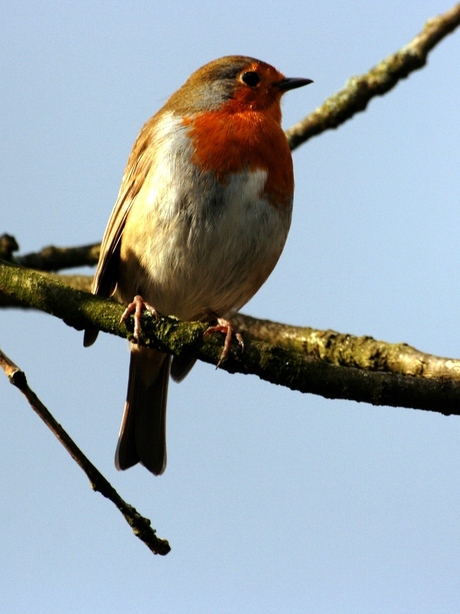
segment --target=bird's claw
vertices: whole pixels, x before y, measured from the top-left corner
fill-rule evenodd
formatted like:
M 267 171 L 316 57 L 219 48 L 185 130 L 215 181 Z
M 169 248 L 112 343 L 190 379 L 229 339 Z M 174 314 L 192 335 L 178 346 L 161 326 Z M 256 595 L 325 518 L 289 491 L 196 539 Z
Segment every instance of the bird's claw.
M 143 311 L 147 310 L 151 312 L 156 319 L 158 318 L 158 314 L 157 310 L 143 299 L 141 295 L 136 295 L 131 303 L 128 304 L 120 319 L 120 324 L 125 322 L 131 314 L 133 315 L 134 323 L 133 339 L 138 342 L 141 329 L 141 319 Z
M 244 351 L 244 343 L 242 335 L 234 330 L 234 328 L 230 321 L 223 318 L 217 318 L 217 325 L 211 326 L 206 329 L 203 336 L 216 332 L 220 332 L 226 335 L 223 348 L 218 362 L 216 366 L 216 370 L 225 361 L 228 356 L 230 350 L 232 339 L 234 335 L 242 351 Z

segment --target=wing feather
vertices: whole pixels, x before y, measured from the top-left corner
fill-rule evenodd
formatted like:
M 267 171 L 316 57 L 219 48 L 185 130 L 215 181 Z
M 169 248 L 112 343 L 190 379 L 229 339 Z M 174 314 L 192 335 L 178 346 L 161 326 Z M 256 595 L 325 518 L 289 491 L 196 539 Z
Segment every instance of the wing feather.
M 107 225 L 102 242 L 99 260 L 92 285 L 92 293 L 98 295 L 107 297 L 112 295 L 116 288 L 118 277 L 118 268 L 121 239 L 126 221 L 132 206 L 148 174 L 152 164 L 151 145 L 154 138 L 154 130 L 152 125 L 155 119 L 155 115 L 143 127 L 134 145 L 127 164 L 118 196 Z

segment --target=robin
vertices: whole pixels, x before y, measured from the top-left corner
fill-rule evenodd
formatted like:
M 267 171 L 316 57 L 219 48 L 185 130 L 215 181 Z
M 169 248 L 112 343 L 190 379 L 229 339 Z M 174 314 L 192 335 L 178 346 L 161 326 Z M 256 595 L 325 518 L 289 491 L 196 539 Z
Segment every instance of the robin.
M 237 311 L 255 294 L 268 277 L 280 257 L 290 227 L 294 185 L 292 158 L 287 140 L 281 126 L 281 97 L 285 92 L 312 83 L 310 79 L 286 77 L 269 64 L 250 57 L 230 56 L 210 62 L 192 74 L 186 82 L 142 128 L 130 155 L 117 199 L 103 238 L 100 256 L 92 287 L 93 294 L 108 297 L 114 294 L 127 308 L 122 319 L 134 313 L 135 326 L 130 358 L 128 391 L 115 458 L 115 466 L 122 471 L 140 462 L 155 475 L 163 474 L 166 464 L 165 418 L 169 375 L 180 382 L 193 366 L 195 360 L 177 358 L 136 344 L 142 311 L 148 309 L 189 321 L 217 321 L 206 332 L 221 331 L 226 335 L 221 360 L 225 359 L 234 332 L 227 316 Z M 86 330 L 83 345 L 90 346 L 97 338 L 97 331 Z

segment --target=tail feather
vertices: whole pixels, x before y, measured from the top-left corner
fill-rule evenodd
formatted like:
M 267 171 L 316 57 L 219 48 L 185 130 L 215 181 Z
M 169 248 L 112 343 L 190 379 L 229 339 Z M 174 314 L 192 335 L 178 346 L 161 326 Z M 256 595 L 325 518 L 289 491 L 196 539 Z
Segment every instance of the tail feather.
M 83 343 L 84 347 L 88 347 L 92 345 L 95 342 L 99 332 L 97 329 L 86 329 L 84 332 L 84 339 Z
M 172 360 L 171 369 L 171 376 L 174 381 L 178 383 L 182 381 L 188 374 L 193 367 L 196 361 L 196 358 L 174 356 Z
M 166 465 L 166 411 L 167 395 L 171 361 L 170 356 L 141 346 L 131 345 L 131 352 L 127 398 L 124 411 L 115 458 L 116 469 L 124 470 L 140 462 L 155 475 L 159 475 L 164 472 Z

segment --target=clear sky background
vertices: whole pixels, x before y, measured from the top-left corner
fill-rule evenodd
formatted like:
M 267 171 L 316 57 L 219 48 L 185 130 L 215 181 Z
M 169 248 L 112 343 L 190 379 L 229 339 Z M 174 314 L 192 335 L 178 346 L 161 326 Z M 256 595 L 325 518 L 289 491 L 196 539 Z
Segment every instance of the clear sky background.
M 0 380 L 0 611 L 7 613 L 63 612 L 254 613 L 458 613 L 460 605 L 460 419 L 416 411 L 329 400 L 272 386 L 253 377 L 233 376 L 200 363 L 182 384 L 170 386 L 168 417 L 168 466 L 165 475 L 156 479 L 140 466 L 119 474 L 112 463 L 126 389 L 128 353 L 125 341 L 102 334 L 93 348 L 83 349 L 81 334 L 48 315 L 2 311 L 0 346 L 26 373 L 32 387 L 97 466 L 173 547 L 168 557 L 154 556 L 132 533 L 114 506 L 91 490 L 84 475 L 5 378 Z M 349 76 L 362 73 L 413 38 L 428 18 L 449 9 L 449 0 L 386 1 L 288 0 L 283 1 L 127 2 L 1 2 L 0 5 L 1 231 L 15 235 L 23 253 L 51 244 L 73 246 L 100 240 L 119 188 L 128 154 L 141 126 L 201 64 L 227 54 L 246 54 L 268 61 L 289 76 L 311 77 L 315 83 L 285 95 L 284 126 L 289 127 L 343 86 Z M 244 311 L 254 316 L 410 344 L 433 354 L 460 357 L 460 112 L 460 35 L 457 31 L 432 52 L 428 65 L 339 129 L 317 137 L 294 153 L 296 180 L 295 212 L 287 245 L 275 272 Z

